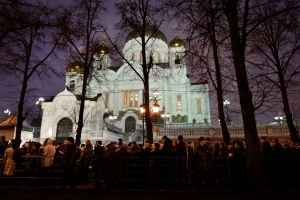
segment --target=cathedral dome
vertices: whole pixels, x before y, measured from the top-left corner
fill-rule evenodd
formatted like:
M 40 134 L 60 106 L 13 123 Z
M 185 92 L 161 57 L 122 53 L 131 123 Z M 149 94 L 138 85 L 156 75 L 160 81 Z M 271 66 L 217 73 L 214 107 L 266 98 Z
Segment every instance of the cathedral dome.
M 67 68 L 67 72 L 78 72 L 83 73 L 84 71 L 84 66 L 83 68 L 84 64 L 81 62 L 83 61 L 78 60 L 80 61 L 71 62 L 73 63 L 68 64 Z
M 165 35 L 158 29 L 154 26 L 149 24 L 147 24 L 145 34 L 145 36 L 150 37 L 152 34 L 152 37 L 159 39 L 160 39 L 165 42 L 167 43 L 167 40 Z M 136 30 L 131 31 L 128 35 L 127 35 L 125 43 L 126 43 L 130 40 L 140 37 L 141 37 L 140 33 Z
M 106 54 L 110 55 L 110 49 L 104 44 L 100 45 L 97 49 L 96 47 L 96 53 L 99 54 Z
M 178 36 L 174 36 L 176 37 L 169 43 L 169 46 L 170 48 L 175 47 L 181 47 L 185 48 L 186 47 L 184 41 L 178 38 Z

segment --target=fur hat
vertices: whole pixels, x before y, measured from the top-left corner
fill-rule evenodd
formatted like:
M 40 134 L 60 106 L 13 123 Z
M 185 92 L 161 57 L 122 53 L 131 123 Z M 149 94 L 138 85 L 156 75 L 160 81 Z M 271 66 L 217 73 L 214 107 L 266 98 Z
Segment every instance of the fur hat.
M 72 137 L 67 137 L 66 140 L 70 142 L 74 143 L 74 138 Z
M 204 137 L 200 137 L 199 140 L 199 142 L 204 141 L 206 139 Z

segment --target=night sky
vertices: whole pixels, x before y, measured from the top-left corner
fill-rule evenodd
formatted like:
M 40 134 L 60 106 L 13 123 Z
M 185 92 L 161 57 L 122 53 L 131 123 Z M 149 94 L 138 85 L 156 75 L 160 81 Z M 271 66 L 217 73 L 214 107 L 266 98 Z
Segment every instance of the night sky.
M 40 90 L 34 94 L 28 97 L 28 101 L 30 106 L 35 106 L 36 101 L 41 97 L 45 99 L 55 95 L 64 90 L 65 84 L 65 77 L 64 76 L 60 77 L 52 77 L 48 80 L 43 83 L 35 80 L 31 82 L 30 87 L 36 87 Z M 17 91 L 13 91 L 11 87 L 7 85 L 7 80 L 12 81 L 19 82 L 13 77 L 6 76 L 6 80 L 1 80 L 3 87 L 1 88 L 0 103 L 0 122 L 8 116 L 4 112 L 7 108 L 12 112 L 16 111 L 19 97 L 19 93 Z M 121 19 L 117 15 L 114 6 L 115 2 L 120 2 L 120 0 L 110 0 L 107 5 L 107 13 L 103 17 L 103 21 L 107 24 L 109 36 L 113 38 L 119 31 L 114 29 L 114 25 Z M 177 23 L 173 21 L 174 22 L 167 22 L 162 25 L 160 29 L 164 33 L 167 39 L 169 43 L 174 37 L 174 31 L 172 27 Z M 63 75 L 65 72 L 65 68 L 66 68 L 65 64 L 53 61 L 53 65 L 57 66 Z M 59 0 L 52 0 L 51 3 L 52 4 L 62 3 L 63 2 Z M 64 0 L 63 3 L 66 4 L 73 1 L 71 0 L 67 0 L 69 1 Z M 38 114 L 38 107 L 34 113 L 34 114 Z M 124 42 L 127 35 L 128 34 L 124 34 Z M 182 35 L 179 31 L 179 36 L 183 37 Z

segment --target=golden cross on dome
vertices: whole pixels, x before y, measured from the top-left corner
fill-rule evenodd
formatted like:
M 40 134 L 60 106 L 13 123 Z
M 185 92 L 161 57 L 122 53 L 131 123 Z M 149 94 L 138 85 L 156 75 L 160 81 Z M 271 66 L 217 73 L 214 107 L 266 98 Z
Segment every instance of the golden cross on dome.
M 82 53 L 83 47 L 84 46 L 79 46 L 78 49 L 79 53 Z
M 102 44 L 105 44 L 105 41 L 107 37 L 107 35 L 108 34 L 104 33 L 100 36 L 102 36 Z
M 175 37 L 178 37 L 178 30 L 180 29 L 179 26 L 180 25 L 175 25 L 173 28 L 173 29 L 175 32 Z

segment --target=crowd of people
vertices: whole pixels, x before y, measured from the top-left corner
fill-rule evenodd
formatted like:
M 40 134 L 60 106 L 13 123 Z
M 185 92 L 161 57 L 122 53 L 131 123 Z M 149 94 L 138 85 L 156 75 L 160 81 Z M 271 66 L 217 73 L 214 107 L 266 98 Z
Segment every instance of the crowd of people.
M 2 136 L 0 140 L 0 155 L 3 155 L 2 172 L 2 176 L 18 176 L 22 173 L 28 176 L 39 173 L 41 177 L 47 177 L 50 170 L 53 170 L 54 166 L 59 166 L 62 172 L 62 188 L 68 186 L 72 189 L 75 185 L 75 176 L 78 183 L 85 183 L 89 178 L 89 172 L 92 162 L 94 171 L 99 171 L 103 160 L 119 158 L 127 158 L 131 157 L 138 158 L 138 164 L 145 165 L 149 164 L 149 159 L 155 157 L 179 158 L 176 163 L 177 171 L 177 175 L 197 184 L 206 185 L 212 178 L 212 173 L 214 170 L 226 172 L 227 174 L 228 160 L 235 174 L 234 178 L 242 180 L 246 175 L 246 161 L 247 147 L 245 141 L 237 141 L 227 146 L 223 143 L 211 143 L 209 138 L 200 137 L 197 142 L 193 141 L 186 143 L 181 135 L 176 140 L 172 140 L 166 136 L 162 137 L 160 142 L 153 144 L 147 140 L 142 145 L 138 144 L 134 141 L 125 144 L 121 138 L 116 142 L 111 142 L 103 147 L 102 141 L 96 141 L 94 147 L 88 139 L 77 148 L 73 137 L 66 137 L 64 144 L 57 143 L 49 137 L 42 143 L 30 141 L 24 143 L 20 148 L 20 142 L 15 140 L 5 141 L 5 137 Z M 300 155 L 300 148 L 292 142 L 282 144 L 275 138 L 269 142 L 265 136 L 260 139 L 261 145 L 261 151 L 264 157 L 291 157 Z M 101 173 L 96 173 L 96 182 L 95 187 L 100 187 Z

